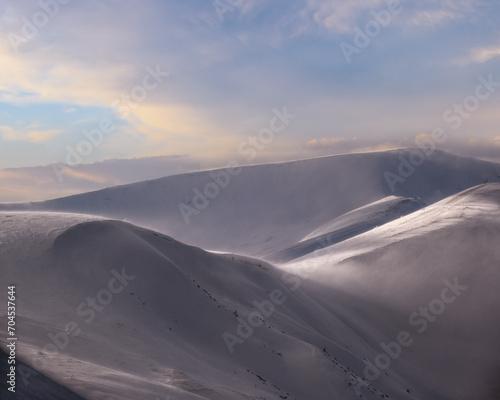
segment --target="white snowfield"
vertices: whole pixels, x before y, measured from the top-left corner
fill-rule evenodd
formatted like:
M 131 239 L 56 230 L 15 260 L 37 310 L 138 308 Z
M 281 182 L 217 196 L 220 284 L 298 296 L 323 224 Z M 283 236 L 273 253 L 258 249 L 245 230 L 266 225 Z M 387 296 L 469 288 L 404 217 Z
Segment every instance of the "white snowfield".
M 395 150 L 395 151 L 340 155 L 290 162 L 243 167 L 237 175 L 228 174 L 227 170 L 204 171 L 167 177 L 154 180 L 114 187 L 49 201 L 24 204 L 0 204 L 0 210 L 57 211 L 98 215 L 125 221 L 164 233 L 180 241 L 206 249 L 249 255 L 259 258 L 294 245 L 325 224 L 351 211 L 390 196 L 419 199 L 424 203 L 429 204 L 471 187 L 488 182 L 500 182 L 500 164 L 460 157 L 436 150 L 407 178 L 401 177 L 404 182 L 394 184 L 394 193 L 383 175 L 398 174 L 402 160 L 409 160 L 413 150 Z M 199 196 L 200 192 L 214 193 L 214 185 L 220 188 L 218 195 L 203 202 Z M 180 207 L 185 210 L 190 207 L 183 218 Z
M 175 201 L 185 198 L 194 185 L 202 189 L 207 173 L 182 175 L 31 205 L 3 205 L 0 214 L 0 276 L 6 299 L 0 303 L 0 346 L 7 354 L 7 285 L 17 285 L 17 359 L 25 364 L 18 370 L 16 398 L 7 391 L 5 378 L 0 381 L 2 399 L 100 400 L 105 399 L 223 399 L 362 399 L 493 400 L 500 396 L 500 269 L 500 187 L 497 164 L 462 158 L 437 151 L 391 194 L 383 178 L 384 171 L 396 171 L 403 151 L 330 157 L 246 168 L 186 226 Z M 180 243 L 179 236 L 200 247 Z M 229 252 L 222 255 L 201 248 Z

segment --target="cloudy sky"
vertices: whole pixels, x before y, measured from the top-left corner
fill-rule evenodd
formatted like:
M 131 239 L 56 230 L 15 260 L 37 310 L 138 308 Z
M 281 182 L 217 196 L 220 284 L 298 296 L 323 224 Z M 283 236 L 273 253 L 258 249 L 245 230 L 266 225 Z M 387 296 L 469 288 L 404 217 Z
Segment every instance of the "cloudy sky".
M 410 146 L 439 127 L 447 131 L 448 140 L 439 147 L 461 154 L 500 160 L 500 113 L 500 3 L 495 0 L 91 0 L 48 0 L 34 1 L 0 0 L 0 168 L 28 167 L 73 161 L 78 150 L 78 162 L 91 163 L 108 159 L 165 156 L 187 157 L 203 166 L 220 166 L 233 159 L 253 163 L 347 152 Z M 247 161 L 248 138 L 269 127 L 277 109 L 296 116 L 271 141 L 258 143 L 255 157 Z M 93 138 L 96 145 L 80 145 Z

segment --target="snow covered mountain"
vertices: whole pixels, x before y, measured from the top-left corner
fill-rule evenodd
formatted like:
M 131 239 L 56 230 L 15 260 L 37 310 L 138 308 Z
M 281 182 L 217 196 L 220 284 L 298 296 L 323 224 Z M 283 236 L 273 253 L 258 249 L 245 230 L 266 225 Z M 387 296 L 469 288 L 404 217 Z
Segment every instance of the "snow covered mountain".
M 486 183 L 498 180 L 499 165 L 454 156 L 437 151 L 391 192 L 383 174 L 398 170 L 401 157 L 409 157 L 407 150 L 332 157 L 244 168 L 186 225 L 176 203 L 212 175 L 222 179 L 219 171 L 182 175 L 40 203 L 1 206 L 0 219 L 0 277 L 3 284 L 16 284 L 18 295 L 18 359 L 27 365 L 18 377 L 18 399 L 149 399 L 153 400 L 214 399 L 345 399 L 494 400 L 500 397 L 500 297 L 497 290 L 500 285 L 500 183 Z M 5 351 L 7 311 L 6 302 L 0 303 L 0 347 Z M 177 241 L 183 235 L 191 242 L 210 244 L 207 249 L 231 252 L 221 255 Z M 164 233 L 144 228 L 156 224 Z M 131 220 L 141 227 L 107 217 Z M 2 379 L 0 391 L 7 393 Z
M 392 220 L 415 211 L 424 206 L 423 202 L 416 198 L 406 198 L 390 196 L 347 213 L 326 223 L 307 235 L 304 239 L 289 247 L 267 255 L 266 259 L 276 262 L 283 262 L 292 260 L 314 251 L 320 248 L 326 247 L 363 233 Z
M 126 221 L 170 235 L 177 240 L 210 250 L 231 252 L 260 257 L 294 245 L 315 230 L 346 213 L 393 195 L 408 198 L 419 198 L 426 205 L 481 183 L 500 181 L 500 165 L 488 162 L 460 157 L 436 150 L 415 167 L 411 165 L 413 149 L 373 153 L 349 154 L 298 161 L 192 173 L 115 187 L 49 201 L 26 204 L 0 205 L 0 210 L 39 210 L 92 214 Z
M 13 283 L 17 282 L 20 314 L 17 326 L 23 341 L 17 352 L 27 363 L 65 387 L 87 399 L 136 399 L 140 398 L 211 399 L 261 398 L 266 399 L 307 399 L 354 398 L 352 365 L 356 357 L 345 344 L 360 341 L 342 321 L 296 288 L 296 279 L 263 262 L 242 257 L 217 255 L 179 243 L 169 237 L 120 222 L 67 214 L 35 213 L 0 213 L 1 233 L 2 280 Z M 388 387 L 388 394 L 405 391 L 396 382 L 395 388 Z M 6 326 L 6 310 L 2 309 L 2 327 Z
M 1 236 L 2 282 L 18 283 L 19 310 L 18 329 L 23 337 L 18 356 L 56 383 L 36 390 L 70 390 L 86 399 L 119 399 L 155 398 L 188 399 L 282 398 L 297 399 L 363 398 L 430 399 L 493 399 L 497 394 L 500 322 L 496 319 L 500 306 L 497 287 L 500 283 L 498 240 L 500 236 L 500 184 L 480 186 L 354 237 L 279 266 L 239 256 L 213 254 L 177 242 L 172 238 L 121 222 L 74 214 L 15 212 L 0 212 Z M 410 335 L 399 349 L 395 344 L 403 331 Z M 383 352 L 398 356 L 384 364 Z M 2 304 L 2 330 L 6 325 L 6 310 Z M 421 306 L 428 306 L 428 314 L 420 314 Z M 368 362 L 385 368 L 368 368 Z M 28 384 L 32 378 L 26 370 Z
M 294 260 L 283 267 L 289 272 L 304 276 L 312 299 L 318 299 L 331 312 L 349 323 L 350 328 L 373 345 L 373 353 L 364 357 L 373 364 L 366 373 L 373 375 L 394 369 L 414 382 L 413 389 L 433 386 L 434 392 L 416 398 L 457 399 L 497 399 L 500 394 L 500 321 L 496 317 L 500 311 L 500 271 L 499 267 L 500 255 L 500 184 L 489 184 L 476 187 L 445 199 L 433 205 L 342 242 L 324 246 L 315 252 Z M 402 332 L 409 332 L 408 347 L 401 346 L 401 357 L 391 357 L 388 367 L 382 357 L 378 361 L 385 368 L 377 368 L 377 357 L 384 352 L 391 355 L 381 344 L 395 342 Z
M 0 202 L 6 202 L 39 201 L 96 190 L 121 184 L 125 184 L 163 177 L 202 169 L 200 165 L 186 156 L 176 155 L 129 159 L 113 159 L 95 163 L 70 165 L 59 163 L 51 164 L 44 166 L 0 169 Z

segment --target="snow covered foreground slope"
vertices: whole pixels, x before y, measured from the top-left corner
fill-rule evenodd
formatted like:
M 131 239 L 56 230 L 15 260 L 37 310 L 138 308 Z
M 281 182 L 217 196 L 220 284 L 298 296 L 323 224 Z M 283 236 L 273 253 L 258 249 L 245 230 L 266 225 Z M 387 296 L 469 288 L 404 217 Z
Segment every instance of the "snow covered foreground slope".
M 67 214 L 37 213 L 0 213 L 2 282 L 17 283 L 18 307 L 19 357 L 54 381 L 87 399 L 307 399 L 356 398 L 349 364 L 362 363 L 345 345 L 358 340 L 342 322 L 295 288 L 297 283 L 272 266 L 256 260 L 217 255 L 179 243 L 168 237 L 120 222 Z M 3 338 L 6 324 L 5 307 L 2 303 L 0 320 Z M 394 387 L 387 387 L 388 395 L 404 391 L 397 381 Z M 32 390 L 41 390 L 32 383 Z
M 83 213 L 123 220 L 167 234 L 180 241 L 211 250 L 225 251 L 260 257 L 294 245 L 316 229 L 350 211 L 393 195 L 408 198 L 418 198 L 428 204 L 482 183 L 500 181 L 500 165 L 478 160 L 464 158 L 436 150 L 417 167 L 407 166 L 414 149 L 385 152 L 341 155 L 283 163 L 251 166 L 233 170 L 202 171 L 105 189 L 99 191 L 38 203 L 11 205 L 0 205 L 0 210 L 38 210 Z M 204 192 L 217 196 L 203 200 Z M 394 182 L 394 175 L 399 175 L 398 181 Z M 184 209 L 184 218 L 179 207 Z
M 357 399 L 361 393 L 364 399 L 493 400 L 500 394 L 500 347 L 499 294 L 500 184 L 476 187 L 364 233 L 276 267 L 261 261 L 232 255 L 216 255 L 182 244 L 166 236 L 121 222 L 80 215 L 49 213 L 0 213 L 0 250 L 2 282 L 18 283 L 18 329 L 20 333 L 19 356 L 54 381 L 86 399 Z M 0 337 L 5 337 L 5 304 L 0 304 Z M 420 307 L 427 307 L 429 314 L 421 314 Z M 95 312 L 89 304 L 96 297 Z

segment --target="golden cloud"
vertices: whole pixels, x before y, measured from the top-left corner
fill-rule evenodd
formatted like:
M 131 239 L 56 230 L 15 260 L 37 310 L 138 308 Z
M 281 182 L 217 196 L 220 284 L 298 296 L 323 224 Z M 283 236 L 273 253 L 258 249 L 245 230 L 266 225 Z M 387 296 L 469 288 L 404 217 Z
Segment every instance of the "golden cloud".
M 64 131 L 61 130 L 53 129 L 49 129 L 43 130 L 37 129 L 15 130 L 14 128 L 7 126 L 0 126 L 0 133 L 4 141 L 21 141 L 21 140 L 38 143 L 47 141 L 51 139 Z
M 312 149 L 317 149 L 331 147 L 335 147 L 343 143 L 352 143 L 357 141 L 357 140 L 356 136 L 352 138 L 324 138 L 318 139 L 316 138 L 311 140 L 306 143 L 306 147 Z

